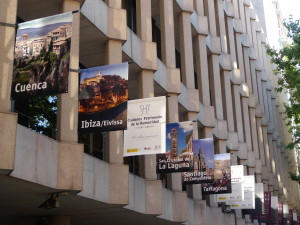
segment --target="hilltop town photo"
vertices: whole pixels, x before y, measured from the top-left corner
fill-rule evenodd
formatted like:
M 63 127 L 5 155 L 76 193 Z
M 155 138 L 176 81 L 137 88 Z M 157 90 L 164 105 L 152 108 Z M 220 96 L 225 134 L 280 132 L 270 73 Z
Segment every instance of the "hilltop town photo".
M 64 93 L 68 91 L 68 82 L 71 40 L 72 32 L 72 12 L 26 22 L 20 24 L 17 32 L 15 49 L 13 79 L 12 90 L 12 99 L 61 93 Z

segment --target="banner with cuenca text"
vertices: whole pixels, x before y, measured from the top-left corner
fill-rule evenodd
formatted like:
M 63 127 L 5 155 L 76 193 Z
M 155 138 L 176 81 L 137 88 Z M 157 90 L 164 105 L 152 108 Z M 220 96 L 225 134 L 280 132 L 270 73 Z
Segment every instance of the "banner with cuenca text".
M 127 129 L 124 132 L 124 147 L 123 156 L 128 156 L 154 154 L 164 153 L 166 148 L 165 149 L 166 129 L 166 96 L 161 96 L 163 97 L 147 98 L 135 100 L 128 101 Z
M 18 24 L 18 28 L 16 32 L 16 40 L 14 52 L 13 78 L 12 82 L 11 95 L 11 99 L 19 99 L 33 97 L 43 96 L 68 92 L 68 83 L 70 59 L 70 53 L 72 34 L 72 21 L 73 19 L 72 12 L 70 12 L 61 14 L 25 22 Z
M 166 153 L 157 155 L 157 165 L 156 169 L 157 173 L 167 173 L 193 171 L 193 122 L 187 121 L 188 122 L 168 123 L 166 126 L 166 137 L 165 141 L 166 145 Z
M 128 63 L 119 63 L 121 64 L 116 64 L 90 68 L 81 70 L 79 92 L 79 97 L 78 95 L 79 103 L 78 128 L 78 133 L 94 133 L 107 131 L 122 130 L 126 129 L 127 125 L 127 113 L 128 91 Z

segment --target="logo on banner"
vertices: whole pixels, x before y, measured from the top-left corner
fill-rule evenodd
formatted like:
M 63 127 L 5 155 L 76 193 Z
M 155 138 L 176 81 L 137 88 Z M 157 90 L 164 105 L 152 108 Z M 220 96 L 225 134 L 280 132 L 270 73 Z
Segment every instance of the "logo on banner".
M 68 82 L 70 58 L 70 52 L 72 33 L 72 13 L 70 12 L 53 16 L 21 23 L 19 24 L 16 35 L 16 42 L 14 52 L 14 58 L 13 77 L 11 95 L 12 99 L 18 99 L 37 96 L 65 93 L 68 91 Z
M 156 154 L 165 152 L 166 123 L 166 97 L 165 96 L 161 97 L 149 98 L 128 101 L 127 130 L 124 131 L 124 156 L 142 155 L 151 154 Z

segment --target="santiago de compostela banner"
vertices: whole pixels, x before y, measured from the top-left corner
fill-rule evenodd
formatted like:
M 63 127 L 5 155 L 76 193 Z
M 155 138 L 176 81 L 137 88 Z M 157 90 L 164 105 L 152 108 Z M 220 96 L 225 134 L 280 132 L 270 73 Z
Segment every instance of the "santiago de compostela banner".
M 128 91 L 128 63 L 119 63 L 121 64 L 116 64 L 90 68 L 81 70 L 79 92 L 79 98 L 78 133 L 113 131 L 116 130 L 124 130 L 127 126 L 127 113 Z
M 166 124 L 166 153 L 157 155 L 157 165 L 156 169 L 157 173 L 163 173 L 182 172 L 191 171 L 193 168 L 193 122 L 187 121 L 188 122 L 170 123 Z
M 231 193 L 231 170 L 230 153 L 226 153 L 224 154 L 215 154 L 214 157 L 214 179 L 213 183 L 207 183 L 202 185 L 202 194 L 206 195 L 207 194 L 216 194 L 227 193 Z
M 31 97 L 48 95 L 68 92 L 68 82 L 70 58 L 70 51 L 72 35 L 72 12 L 70 12 L 44 18 L 34 20 L 18 24 L 18 28 L 16 34 L 16 40 L 14 52 L 13 78 L 12 82 L 11 95 L 11 99 L 19 99 Z
M 166 96 L 161 96 L 163 97 L 147 98 L 128 101 L 127 128 L 124 132 L 124 150 L 123 155 L 126 156 L 142 155 L 164 153 L 165 151 L 166 127 Z
M 204 138 L 206 139 L 193 140 L 193 161 L 194 165 L 193 166 L 194 170 L 190 172 L 183 172 L 182 174 L 182 178 L 183 184 L 190 184 L 209 183 L 213 182 L 214 164 L 214 147 L 213 138 Z

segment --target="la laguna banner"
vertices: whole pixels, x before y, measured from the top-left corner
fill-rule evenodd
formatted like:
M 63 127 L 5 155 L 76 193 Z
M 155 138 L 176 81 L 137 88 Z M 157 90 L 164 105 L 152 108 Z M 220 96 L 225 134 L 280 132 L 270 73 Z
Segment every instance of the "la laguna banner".
M 214 176 L 214 147 L 213 138 L 207 138 L 205 139 L 193 140 L 193 156 L 194 170 L 190 172 L 183 172 L 182 175 L 182 179 L 184 184 L 190 184 L 209 183 L 213 182 Z
M 188 122 L 170 123 L 166 125 L 166 153 L 157 155 L 157 173 L 163 173 L 182 172 L 191 171 L 193 168 L 193 122 L 187 121 Z
M 219 194 L 215 197 L 217 197 L 217 202 L 226 202 L 243 201 L 244 199 L 244 184 L 243 186 L 244 180 L 244 169 L 243 165 L 232 165 L 231 168 L 231 186 L 232 192 L 230 193 L 223 194 Z
M 164 153 L 165 151 L 166 129 L 166 97 L 164 96 L 162 97 L 148 98 L 128 101 L 127 128 L 124 132 L 124 150 L 123 155 L 126 156 L 142 155 Z
M 124 130 L 127 126 L 127 113 L 128 91 L 128 63 L 122 63 L 120 64 L 116 64 L 90 68 L 81 70 L 79 93 L 79 102 L 78 131 L 79 133 L 112 131 L 117 130 Z
M 230 153 L 227 153 L 223 154 L 215 154 L 214 157 L 214 179 L 213 183 L 203 184 L 202 187 L 202 194 L 214 194 L 231 193 L 231 170 Z
M 69 12 L 53 16 L 30 21 L 19 24 L 16 34 L 16 42 L 14 52 L 14 57 L 13 76 L 11 94 L 11 99 L 19 99 L 31 97 L 48 95 L 68 92 L 68 82 L 70 58 L 70 53 L 72 34 L 72 12 Z

